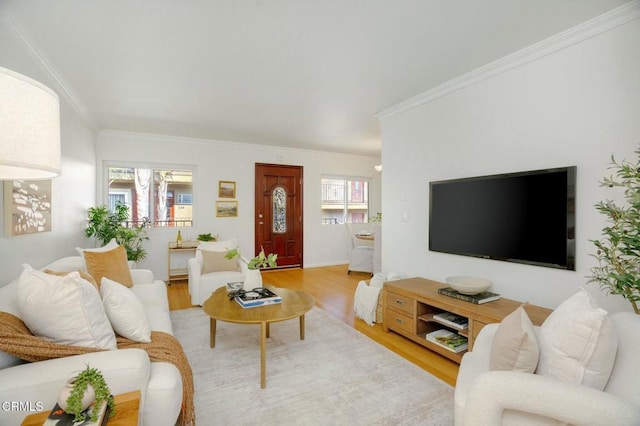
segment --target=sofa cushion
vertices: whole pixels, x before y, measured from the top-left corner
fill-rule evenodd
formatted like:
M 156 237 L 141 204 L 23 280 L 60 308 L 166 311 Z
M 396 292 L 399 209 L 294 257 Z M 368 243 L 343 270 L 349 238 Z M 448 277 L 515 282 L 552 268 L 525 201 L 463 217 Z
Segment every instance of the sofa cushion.
M 490 358 L 490 370 L 504 370 L 529 373 L 533 373 L 536 369 L 539 357 L 539 350 L 537 341 L 532 323 L 523 307 L 520 306 L 513 312 L 503 319 L 497 329 L 492 342 Z
M 238 262 L 235 258 L 231 259 L 226 259 L 226 251 L 216 251 L 202 250 L 201 252 L 203 259 L 203 266 L 202 273 L 205 274 L 213 272 L 228 271 L 235 271 L 239 270 Z
M 19 279 L 16 298 L 21 318 L 33 334 L 60 344 L 73 345 L 111 350 L 116 349 L 116 342 L 114 332 L 105 313 L 99 294 L 91 284 L 81 278 L 77 272 L 72 272 L 64 276 L 57 276 L 34 270 L 27 265 Z
M 617 335 L 613 324 L 605 311 L 597 306 L 597 302 L 582 288 L 578 293 L 568 299 L 552 312 L 542 325 L 539 332 L 540 358 L 536 374 L 551 376 L 564 381 L 587 386 L 600 390 L 604 389 L 614 364 L 617 350 Z
M 100 288 L 100 293 L 106 314 L 115 332 L 119 335 L 134 341 L 145 343 L 151 343 L 151 326 L 143 305 L 136 295 L 128 288 L 103 276 Z
M 130 288 L 133 284 L 129 266 L 127 260 L 126 250 L 122 245 L 107 251 L 91 251 L 85 250 L 84 255 L 87 271 L 93 277 L 96 282 L 101 282 L 102 278 L 106 277 Z

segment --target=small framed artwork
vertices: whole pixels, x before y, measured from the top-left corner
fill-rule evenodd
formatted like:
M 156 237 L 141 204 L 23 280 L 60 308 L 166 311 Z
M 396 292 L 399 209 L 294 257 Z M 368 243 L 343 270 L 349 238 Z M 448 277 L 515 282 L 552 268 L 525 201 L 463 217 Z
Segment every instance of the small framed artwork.
M 13 180 L 4 182 L 5 234 L 12 236 L 45 232 L 51 231 L 51 216 L 52 208 L 51 185 L 52 180 Z
M 219 198 L 235 198 L 236 196 L 236 182 L 230 181 L 219 181 Z
M 238 201 L 216 201 L 216 217 L 238 217 Z

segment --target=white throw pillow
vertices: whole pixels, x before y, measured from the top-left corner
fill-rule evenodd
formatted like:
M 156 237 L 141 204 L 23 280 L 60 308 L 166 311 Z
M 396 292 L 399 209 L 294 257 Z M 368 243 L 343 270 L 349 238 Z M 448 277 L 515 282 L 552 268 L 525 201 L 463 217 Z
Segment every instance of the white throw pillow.
M 147 343 L 151 343 L 151 326 L 144 306 L 137 296 L 128 288 L 110 279 L 103 277 L 101 281 L 100 292 L 106 314 L 115 332 L 119 335 L 137 342 Z
M 513 312 L 503 319 L 497 329 L 493 339 L 490 357 L 490 370 L 502 370 L 529 373 L 533 373 L 536 369 L 539 358 L 539 349 L 533 325 L 524 308 L 520 306 Z
M 75 271 L 63 276 L 50 275 L 25 265 L 25 269 L 19 279 L 17 293 L 17 300 L 20 316 L 33 334 L 59 344 L 72 345 L 112 350 L 116 349 L 116 341 L 114 332 L 105 313 L 99 294 L 94 286 L 85 280 Z
M 596 301 L 583 289 L 564 302 L 544 321 L 539 334 L 540 358 L 536 374 L 551 376 L 570 383 L 580 384 L 600 390 L 604 389 L 614 364 L 618 343 L 615 328 L 606 311 L 598 307 Z
M 225 252 L 231 249 L 237 248 L 238 244 L 236 239 L 231 239 L 223 241 L 219 241 L 201 242 L 198 246 L 196 253 L 196 257 L 201 264 L 205 263 L 204 262 L 202 252 L 203 250 L 207 251 L 216 252 Z

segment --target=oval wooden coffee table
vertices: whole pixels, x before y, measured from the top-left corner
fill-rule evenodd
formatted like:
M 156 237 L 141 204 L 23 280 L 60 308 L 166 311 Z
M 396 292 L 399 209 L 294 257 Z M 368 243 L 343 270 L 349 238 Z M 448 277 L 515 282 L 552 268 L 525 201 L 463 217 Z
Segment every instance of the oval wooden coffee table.
M 211 317 L 210 324 L 210 347 L 215 348 L 216 326 L 216 320 L 232 323 L 245 324 L 261 324 L 260 348 L 261 360 L 261 388 L 266 388 L 266 340 L 270 335 L 270 323 L 284 321 L 298 317 L 300 324 L 300 339 L 305 340 L 305 314 L 313 307 L 314 301 L 312 297 L 304 292 L 296 290 L 266 286 L 282 298 L 282 302 L 278 304 L 247 308 L 243 308 L 234 300 L 228 298 L 226 287 L 219 288 L 203 303 L 203 311 Z

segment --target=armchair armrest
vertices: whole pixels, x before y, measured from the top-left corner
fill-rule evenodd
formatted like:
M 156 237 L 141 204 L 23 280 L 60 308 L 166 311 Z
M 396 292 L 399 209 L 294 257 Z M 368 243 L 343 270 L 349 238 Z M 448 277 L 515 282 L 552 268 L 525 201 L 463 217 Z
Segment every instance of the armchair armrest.
M 192 296 L 194 293 L 194 289 L 199 287 L 199 280 L 202 273 L 203 268 L 202 264 L 196 256 L 187 260 L 188 278 L 188 293 Z
M 144 350 L 138 349 L 125 349 L 123 350 L 105 351 L 29 363 L 0 370 L 0 401 L 12 401 L 23 402 L 30 405 L 29 411 L 49 411 L 55 403 L 58 395 L 65 382 L 73 372 L 83 370 L 88 365 L 101 371 L 113 395 L 135 390 L 141 390 L 141 407 L 143 407 L 149 380 L 151 365 L 148 356 Z M 30 413 L 16 408 L 16 410 L 0 410 L 0 424 L 19 424 L 24 417 Z
M 614 424 L 619 425 L 640 425 L 640 407 L 620 397 L 587 387 L 559 381 L 550 377 L 532 374 L 503 371 L 491 371 L 482 374 L 475 380 L 468 393 L 463 416 L 463 425 L 501 425 L 503 412 L 508 409 L 546 417 L 573 424 L 592 425 Z

